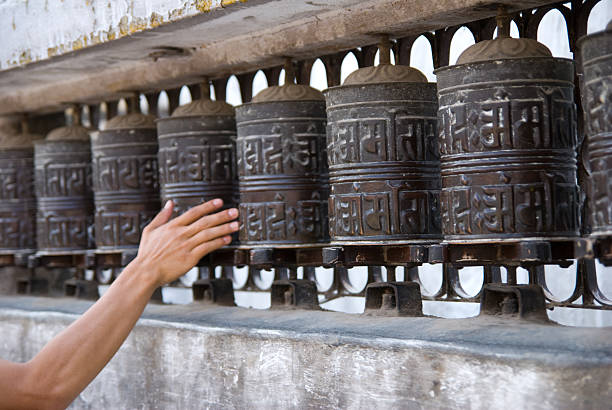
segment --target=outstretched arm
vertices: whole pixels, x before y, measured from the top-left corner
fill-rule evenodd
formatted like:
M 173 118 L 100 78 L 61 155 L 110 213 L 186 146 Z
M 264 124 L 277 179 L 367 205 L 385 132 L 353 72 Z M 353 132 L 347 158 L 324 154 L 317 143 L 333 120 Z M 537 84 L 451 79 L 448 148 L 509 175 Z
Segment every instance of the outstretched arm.
M 47 344 L 33 359 L 26 363 L 16 363 L 0 360 L 0 409 L 37 408 L 65 408 L 96 376 L 114 355 L 134 326 L 156 288 L 178 278 L 190 269 L 206 254 L 230 243 L 230 234 L 238 229 L 238 222 L 229 222 L 236 218 L 238 213 L 236 208 L 211 214 L 222 206 L 222 201 L 217 199 L 195 207 L 169 222 L 173 207 L 170 201 L 148 226 L 144 229 L 137 256 L 123 271 L 100 299 L 77 320 Z

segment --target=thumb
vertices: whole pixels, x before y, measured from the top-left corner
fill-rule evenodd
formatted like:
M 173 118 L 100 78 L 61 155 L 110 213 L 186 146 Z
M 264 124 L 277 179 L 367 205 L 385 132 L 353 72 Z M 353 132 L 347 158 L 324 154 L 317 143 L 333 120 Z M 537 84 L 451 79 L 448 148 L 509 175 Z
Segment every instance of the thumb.
M 149 229 L 155 229 L 164 224 L 170 219 L 174 207 L 173 200 L 168 200 L 163 208 L 148 225 Z

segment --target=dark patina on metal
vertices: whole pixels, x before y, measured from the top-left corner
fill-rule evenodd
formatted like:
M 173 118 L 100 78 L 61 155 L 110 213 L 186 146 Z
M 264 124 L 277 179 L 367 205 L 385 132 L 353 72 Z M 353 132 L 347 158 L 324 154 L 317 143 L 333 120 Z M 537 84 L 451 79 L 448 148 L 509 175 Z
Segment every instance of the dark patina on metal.
M 36 247 L 36 197 L 34 191 L 34 154 L 33 141 L 43 138 L 41 136 L 28 133 L 27 124 L 23 119 L 21 133 L 16 132 L 17 130 L 0 129 L 0 253 L 5 254 L 14 252 L 35 251 Z
M 439 206 L 440 181 L 439 174 L 439 158 L 436 131 L 437 116 L 436 85 L 427 81 L 424 75 L 411 67 L 391 65 L 388 60 L 389 46 L 384 43 L 381 47 L 381 65 L 358 70 L 347 78 L 343 85 L 326 90 L 328 121 L 327 147 L 331 190 L 329 203 L 330 235 L 333 243 L 342 245 L 420 242 L 441 240 Z
M 586 151 L 583 155 L 584 165 L 588 174 L 588 179 L 586 189 L 590 214 L 591 236 L 596 237 L 607 237 L 612 236 L 612 80 L 612 21 L 604 31 L 581 38 L 578 42 L 579 69 L 582 75 L 580 84 L 585 123 L 586 139 Z
M 271 247 L 315 245 L 327 240 L 327 217 L 328 179 L 326 163 L 325 136 L 326 119 L 324 98 L 320 92 L 308 86 L 293 84 L 291 70 L 286 68 L 288 83 L 282 86 L 269 87 L 254 97 L 253 102 L 236 107 L 238 164 L 240 195 L 240 227 L 239 236 L 241 245 Z
M 235 139 L 236 131 L 234 108 L 225 102 L 210 100 L 208 81 L 201 85 L 202 94 L 201 98 L 176 109 L 170 118 L 157 120 L 159 151 L 159 172 L 162 202 L 172 199 L 175 205 L 175 216 L 194 206 L 215 198 L 223 199 L 225 208 L 237 207 L 238 197 L 238 185 L 236 171 Z
M 579 234 L 579 199 L 576 178 L 576 112 L 573 93 L 573 61 L 545 56 L 541 45 L 504 37 L 508 32 L 498 25 L 501 38 L 480 42 L 459 57 L 460 64 L 436 70 L 439 98 L 439 140 L 441 156 L 442 191 L 441 195 L 442 227 L 445 241 L 460 242 L 477 240 L 492 241 L 524 239 L 571 238 Z
M 137 100 L 133 96 L 129 114 L 115 117 L 109 121 L 105 130 L 92 133 L 91 141 L 93 176 L 93 185 L 95 204 L 95 242 L 98 250 L 112 250 L 128 248 L 137 248 L 140 241 L 142 230 L 159 211 L 158 175 L 157 160 L 157 138 L 155 117 L 137 112 L 136 108 Z
M 59 253 L 86 249 L 90 247 L 89 229 L 93 221 L 93 200 L 91 186 L 91 153 L 89 135 L 90 130 L 79 125 L 78 115 L 74 114 L 73 125 L 58 128 L 50 132 L 44 140 L 35 142 L 34 162 L 35 168 L 35 188 L 38 201 L 37 224 L 37 242 L 39 253 Z

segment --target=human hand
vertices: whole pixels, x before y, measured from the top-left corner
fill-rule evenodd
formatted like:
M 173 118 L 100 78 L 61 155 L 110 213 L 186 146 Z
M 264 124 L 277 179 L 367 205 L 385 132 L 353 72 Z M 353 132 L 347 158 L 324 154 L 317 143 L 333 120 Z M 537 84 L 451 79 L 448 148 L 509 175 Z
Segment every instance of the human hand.
M 238 210 L 234 208 L 212 214 L 223 205 L 222 199 L 215 199 L 192 208 L 170 221 L 174 205 L 172 201 L 168 201 L 165 206 L 151 222 L 144 228 L 137 255 L 134 262 L 154 277 L 156 286 L 160 286 L 175 280 L 184 274 L 190 269 L 205 255 L 231 242 L 230 234 L 238 230 L 239 226 L 235 220 L 238 215 Z

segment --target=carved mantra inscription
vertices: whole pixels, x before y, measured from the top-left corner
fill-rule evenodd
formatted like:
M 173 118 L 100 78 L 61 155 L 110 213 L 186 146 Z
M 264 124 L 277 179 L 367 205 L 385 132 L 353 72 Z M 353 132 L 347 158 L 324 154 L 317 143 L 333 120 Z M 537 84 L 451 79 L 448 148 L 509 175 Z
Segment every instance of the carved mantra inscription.
M 231 184 L 235 178 L 234 169 L 234 157 L 232 144 L 224 145 L 192 145 L 184 147 L 168 147 L 160 148 L 159 153 L 159 160 L 161 165 L 160 172 L 160 180 L 161 184 L 216 182 L 226 182 Z
M 91 196 L 91 163 L 78 162 L 69 164 L 48 161 L 41 167 L 36 167 L 36 180 L 37 194 L 38 198 L 55 197 L 57 198 L 62 197 L 66 198 L 77 197 Z
M 515 149 L 576 149 L 576 114 L 572 90 L 566 87 L 525 87 L 519 90 L 501 88 L 471 91 L 458 91 L 455 96 L 451 93 L 441 96 L 439 113 L 440 123 L 440 151 L 442 155 Z
M 142 231 L 159 210 L 157 146 L 155 129 L 142 129 L 132 135 L 129 129 L 101 131 L 99 138 L 92 142 L 93 164 L 93 177 L 95 197 L 95 239 L 97 248 L 138 247 Z M 128 141 L 123 149 L 115 148 Z
M 296 201 L 294 207 L 285 202 L 241 203 L 240 210 L 243 227 L 240 239 L 246 241 L 286 241 L 300 235 L 316 238 L 321 237 L 326 231 L 327 225 L 323 219 L 322 204 L 321 200 L 303 200 Z M 281 193 L 276 196 L 280 200 L 285 199 Z
M 327 148 L 330 168 L 336 165 L 388 161 L 437 161 L 439 157 L 436 133 L 436 118 L 415 118 L 406 114 L 390 112 L 390 116 L 382 118 L 354 119 L 342 119 L 328 124 L 328 144 Z
M 238 125 L 237 155 L 238 159 L 238 173 L 240 181 L 240 220 L 241 226 L 239 237 L 241 242 L 302 243 L 321 242 L 327 235 L 327 208 L 328 186 L 326 171 L 325 132 L 325 120 L 294 119 L 290 121 L 279 120 L 274 123 L 251 125 Z
M 234 122 L 227 122 L 228 130 L 214 131 L 206 131 L 200 135 L 175 133 L 172 137 L 166 137 L 160 138 L 160 147 L 158 155 L 160 167 L 159 172 L 162 202 L 171 199 L 175 202 L 174 215 L 179 215 L 192 207 L 211 199 L 219 197 L 224 200 L 225 208 L 237 206 L 238 198 L 235 146 L 235 132 L 232 128 Z M 194 127 L 211 124 L 188 118 L 182 120 L 187 124 L 194 120 Z
M 278 175 L 292 175 L 296 176 L 311 175 L 319 175 L 325 171 L 325 165 L 322 156 L 325 152 L 323 143 L 325 132 L 320 123 L 305 124 L 306 132 L 293 131 L 294 124 L 273 125 L 270 135 L 252 135 L 238 139 L 238 162 L 239 176 Z
M 91 224 L 91 219 L 89 216 L 76 214 L 66 216 L 64 212 L 43 211 L 45 212 L 39 212 L 37 220 L 37 236 L 38 244 L 40 249 L 65 249 L 69 248 L 83 249 L 87 248 L 89 243 L 88 228 Z
M 33 153 L 30 148 L 29 150 L 8 150 L 0 153 L 0 249 L 32 249 L 36 248 L 35 233 L 35 223 L 36 201 L 34 194 Z
M 138 246 L 142 231 L 155 215 L 155 210 L 145 211 L 130 211 L 122 210 L 118 211 L 108 210 L 104 207 L 97 207 L 95 218 L 95 230 L 96 242 L 99 247 L 103 246 L 107 247 L 124 246 Z
M 151 220 L 159 209 L 157 169 L 157 159 L 153 154 L 149 155 L 113 156 L 109 153 L 106 157 L 96 153 L 94 163 L 94 185 L 96 209 L 95 214 L 95 237 L 97 248 L 105 247 L 138 246 L 142 230 Z
M 442 156 L 442 186 L 441 203 L 443 234 L 450 238 L 457 238 L 471 235 L 484 238 L 500 238 L 504 235 L 519 236 L 576 236 L 579 226 L 579 200 L 576 182 L 575 154 L 576 138 L 576 114 L 571 87 L 558 86 L 506 85 L 500 82 L 499 86 L 448 92 L 440 89 L 439 138 Z
M 37 228 L 37 242 L 39 250 L 58 250 L 85 249 L 90 246 L 90 239 L 88 229 L 92 224 L 93 204 L 91 186 L 91 160 L 89 143 L 70 144 L 50 142 L 37 144 L 35 148 L 35 172 L 36 192 L 38 197 Z
M 25 212 L 4 212 L 0 211 L 0 249 L 33 249 L 36 247 L 35 234 L 35 211 Z
M 436 103 L 395 102 L 384 94 L 375 99 L 386 103 L 361 103 L 357 106 L 340 104 L 337 108 L 331 105 L 327 108 L 329 116 L 327 146 L 330 169 L 331 192 L 329 202 L 330 236 L 335 241 L 436 239 L 440 237 L 439 188 L 439 156 L 436 129 Z M 364 93 L 382 93 L 376 86 L 366 86 Z M 406 110 L 402 104 L 414 106 L 411 110 Z M 340 89 L 334 92 L 339 94 L 344 91 Z M 349 97 L 337 96 L 338 100 Z
M 565 181 L 563 176 L 549 174 L 543 178 L 549 178 L 548 183 L 516 184 L 470 186 L 442 190 L 441 198 L 442 204 L 442 219 L 445 235 L 478 235 L 526 232 L 544 234 L 548 232 L 570 235 L 576 231 L 578 224 L 578 196 L 575 183 Z
M 330 220 L 330 230 L 332 237 L 361 236 L 384 236 L 422 234 L 435 234 L 440 232 L 439 213 L 439 191 L 420 191 L 400 190 L 392 186 L 388 186 L 390 192 L 380 192 L 331 195 L 329 204 Z
M 588 200 L 593 234 L 612 232 L 612 56 L 603 57 L 594 54 L 599 54 L 591 49 L 594 59 L 584 62 L 584 81 L 582 93 L 582 98 L 585 116 L 585 125 L 587 136 L 587 168 L 590 174 L 587 184 Z M 588 44 L 585 40 L 583 48 L 597 47 L 599 44 L 595 42 Z M 608 50 L 610 46 L 601 48 Z
M 157 165 L 157 158 L 154 156 L 130 156 L 126 157 L 106 156 L 96 156 L 94 164 L 94 191 L 97 193 L 110 193 L 119 191 L 148 192 L 146 191 L 154 192 L 158 189 L 157 176 L 158 172 Z

